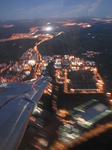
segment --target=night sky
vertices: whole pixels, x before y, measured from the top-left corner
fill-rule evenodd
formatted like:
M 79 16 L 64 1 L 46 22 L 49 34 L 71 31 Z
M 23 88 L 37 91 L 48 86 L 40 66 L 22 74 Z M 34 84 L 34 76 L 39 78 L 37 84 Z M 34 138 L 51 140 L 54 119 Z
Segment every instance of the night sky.
M 27 19 L 46 18 L 52 18 L 67 17 L 65 18 L 72 17 L 112 17 L 112 0 L 0 0 L 0 21 L 9 20 Z

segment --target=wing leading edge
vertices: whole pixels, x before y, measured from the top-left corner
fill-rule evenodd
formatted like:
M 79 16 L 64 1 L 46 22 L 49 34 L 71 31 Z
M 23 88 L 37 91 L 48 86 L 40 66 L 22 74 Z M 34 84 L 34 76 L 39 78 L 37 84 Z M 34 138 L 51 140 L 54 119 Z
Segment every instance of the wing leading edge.
M 0 149 L 3 150 L 8 150 L 6 149 L 12 150 L 16 150 L 18 147 L 24 134 L 24 133 L 29 121 L 29 119 L 31 115 L 36 103 L 38 102 L 42 95 L 44 91 L 44 90 L 50 81 L 51 79 L 48 77 L 44 77 L 39 80 L 28 81 L 27 83 L 6 83 L 1 85 L 0 88 Z

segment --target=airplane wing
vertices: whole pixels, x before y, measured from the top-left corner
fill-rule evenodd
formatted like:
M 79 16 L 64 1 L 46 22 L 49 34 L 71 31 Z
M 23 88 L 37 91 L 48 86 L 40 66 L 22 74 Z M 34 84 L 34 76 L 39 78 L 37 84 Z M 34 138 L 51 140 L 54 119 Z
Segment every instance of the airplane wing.
M 50 81 L 51 80 L 50 77 L 44 77 L 38 80 L 34 80 L 20 83 L 5 83 L 1 85 L 0 86 L 0 150 L 16 150 L 18 147 L 21 141 L 29 121 L 29 119 L 31 115 L 36 103 L 38 103 L 38 102 L 42 95 L 44 91 L 44 90 Z

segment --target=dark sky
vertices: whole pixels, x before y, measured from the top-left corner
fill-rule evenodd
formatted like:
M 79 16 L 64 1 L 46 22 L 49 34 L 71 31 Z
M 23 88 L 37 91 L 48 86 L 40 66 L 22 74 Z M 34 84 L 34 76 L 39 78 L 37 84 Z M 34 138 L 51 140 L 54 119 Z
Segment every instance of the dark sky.
M 0 20 L 9 20 L 26 19 L 45 18 L 51 18 L 57 17 L 55 18 L 62 17 L 112 17 L 112 0 L 0 0 Z

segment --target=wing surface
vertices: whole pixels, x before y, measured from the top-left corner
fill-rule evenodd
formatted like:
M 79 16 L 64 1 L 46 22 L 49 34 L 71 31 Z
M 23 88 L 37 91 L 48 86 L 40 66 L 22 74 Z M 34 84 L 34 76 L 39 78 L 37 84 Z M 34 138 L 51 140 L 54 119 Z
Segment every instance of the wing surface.
M 18 147 L 24 134 L 24 133 L 29 121 L 29 119 L 34 108 L 36 103 L 38 103 L 38 102 L 42 95 L 44 91 L 44 90 L 50 81 L 51 80 L 50 77 L 44 77 L 38 80 L 29 81 L 21 83 L 5 83 L 1 85 L 0 86 L 0 150 L 16 150 Z

